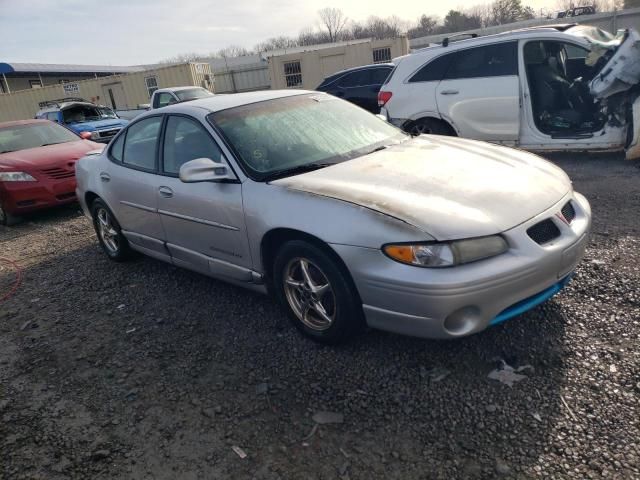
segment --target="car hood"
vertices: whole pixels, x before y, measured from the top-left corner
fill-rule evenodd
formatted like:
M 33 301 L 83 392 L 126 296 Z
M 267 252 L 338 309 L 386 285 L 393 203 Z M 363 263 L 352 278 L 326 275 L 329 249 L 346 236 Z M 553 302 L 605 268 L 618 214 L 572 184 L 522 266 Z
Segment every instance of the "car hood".
M 521 151 L 474 141 L 448 137 L 423 136 L 366 156 L 307 173 L 273 181 L 273 185 L 333 198 L 359 205 L 399 219 L 416 227 L 438 240 L 449 240 L 496 234 L 510 229 L 539 214 L 559 201 L 572 189 L 570 180 L 560 168 L 534 155 Z
M 99 130 L 112 127 L 113 128 L 119 127 L 123 127 L 129 123 L 125 120 L 121 119 L 107 119 L 103 120 L 100 120 L 83 122 L 79 123 L 71 123 L 67 124 L 67 126 L 78 132 L 83 131 L 90 131 Z
M 0 170 L 5 170 L 15 168 L 19 168 L 23 170 L 36 169 L 40 169 L 44 167 L 55 166 L 65 162 L 76 161 L 89 152 L 100 148 L 104 148 L 104 145 L 86 140 L 80 140 L 69 142 L 41 147 L 0 154 Z

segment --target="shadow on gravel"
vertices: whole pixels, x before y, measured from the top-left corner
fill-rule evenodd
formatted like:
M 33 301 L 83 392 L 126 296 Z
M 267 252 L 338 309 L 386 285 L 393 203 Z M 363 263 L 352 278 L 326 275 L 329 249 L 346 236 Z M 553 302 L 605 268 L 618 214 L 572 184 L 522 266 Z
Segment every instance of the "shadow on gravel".
M 560 396 L 565 374 L 565 313 L 556 301 L 478 335 L 452 342 L 422 340 L 371 331 L 342 347 L 322 347 L 298 335 L 272 300 L 145 257 L 123 265 L 108 261 L 94 245 L 65 253 L 26 270 L 22 287 L 10 301 L 0 307 L 0 334 L 20 353 L 0 358 L 0 370 L 5 369 L 7 402 L 0 432 L 0 451 L 9 452 L 5 472 L 38 473 L 50 478 L 91 476 L 95 478 L 196 478 L 200 475 L 240 478 L 297 478 L 312 474 L 322 479 L 349 474 L 350 478 L 410 478 L 493 477 L 498 470 L 522 476 L 554 442 L 549 433 L 560 416 L 566 416 Z M 534 369 L 521 372 L 528 377 L 510 387 L 486 377 L 501 359 L 513 367 L 531 365 Z M 321 409 L 344 414 L 344 423 L 315 427 L 310 416 Z M 243 461 L 230 448 L 237 445 L 248 453 Z

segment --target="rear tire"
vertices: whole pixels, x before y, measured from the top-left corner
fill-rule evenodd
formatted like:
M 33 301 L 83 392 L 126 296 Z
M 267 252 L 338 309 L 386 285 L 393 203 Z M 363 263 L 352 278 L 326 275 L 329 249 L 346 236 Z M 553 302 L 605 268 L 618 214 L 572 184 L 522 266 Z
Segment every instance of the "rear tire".
M 133 253 L 125 236 L 122 234 L 120 226 L 112 212 L 102 200 L 98 198 L 92 203 L 91 208 L 94 226 L 100 245 L 103 250 L 111 260 L 119 262 L 126 261 L 132 257 Z
M 19 223 L 22 221 L 21 217 L 16 216 L 6 211 L 3 206 L 0 200 L 0 225 L 5 226 L 11 226 Z
M 455 136 L 455 132 L 452 127 L 445 122 L 444 121 L 432 118 L 423 118 L 410 123 L 405 130 L 412 135 L 430 134 L 434 135 Z
M 365 323 L 360 299 L 351 279 L 341 266 L 327 253 L 320 248 L 306 241 L 296 240 L 285 243 L 276 256 L 273 271 L 273 280 L 274 290 L 279 301 L 286 310 L 291 321 L 304 334 L 321 343 L 334 344 L 345 342 L 361 331 Z

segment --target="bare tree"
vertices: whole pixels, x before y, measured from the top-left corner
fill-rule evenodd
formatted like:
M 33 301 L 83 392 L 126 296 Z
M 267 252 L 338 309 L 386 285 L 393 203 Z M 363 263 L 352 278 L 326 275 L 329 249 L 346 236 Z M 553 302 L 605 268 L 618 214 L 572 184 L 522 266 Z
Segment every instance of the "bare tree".
M 178 55 L 162 60 L 158 63 L 165 64 L 173 64 L 191 62 L 197 62 L 205 59 L 208 55 L 192 52 L 190 53 L 178 54 Z
M 318 11 L 321 23 L 327 31 L 330 42 L 335 42 L 339 40 L 344 29 L 347 23 L 348 19 L 340 9 L 330 7 L 326 7 Z
M 272 50 L 283 49 L 295 47 L 299 45 L 299 40 L 285 36 L 279 36 L 271 38 L 259 43 L 254 46 L 254 51 L 259 52 L 267 51 Z
M 413 27 L 408 29 L 407 33 L 410 38 L 416 38 L 431 35 L 435 33 L 438 25 L 438 18 L 424 14 L 418 19 L 417 25 Z
M 230 58 L 248 55 L 252 53 L 245 48 L 241 46 L 237 45 L 230 45 L 212 54 L 213 57 L 222 58 Z

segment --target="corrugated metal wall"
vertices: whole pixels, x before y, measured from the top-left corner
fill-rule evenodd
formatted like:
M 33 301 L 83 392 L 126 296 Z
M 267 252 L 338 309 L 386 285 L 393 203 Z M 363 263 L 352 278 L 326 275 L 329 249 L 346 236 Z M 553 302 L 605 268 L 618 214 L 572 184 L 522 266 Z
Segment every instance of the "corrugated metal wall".
M 53 85 L 37 89 L 25 90 L 12 93 L 0 94 L 0 121 L 16 120 L 33 118 L 39 109 L 38 103 L 45 101 L 58 99 L 71 96 L 78 97 L 101 104 L 110 105 L 109 99 L 105 97 L 105 92 L 108 87 L 117 88 L 122 93 L 118 100 L 118 108 L 130 109 L 149 102 L 150 97 L 146 81 L 147 77 L 155 77 L 158 88 L 194 85 L 207 87 L 213 91 L 213 77 L 209 63 L 188 63 L 157 68 L 144 71 L 73 82 L 78 88 L 77 93 L 65 93 L 62 85 Z M 69 84 L 64 84 L 69 88 Z
M 269 71 L 267 62 L 261 62 L 250 65 L 222 70 L 217 70 L 214 72 L 216 93 L 233 93 L 249 91 L 269 89 L 271 84 L 270 83 Z

